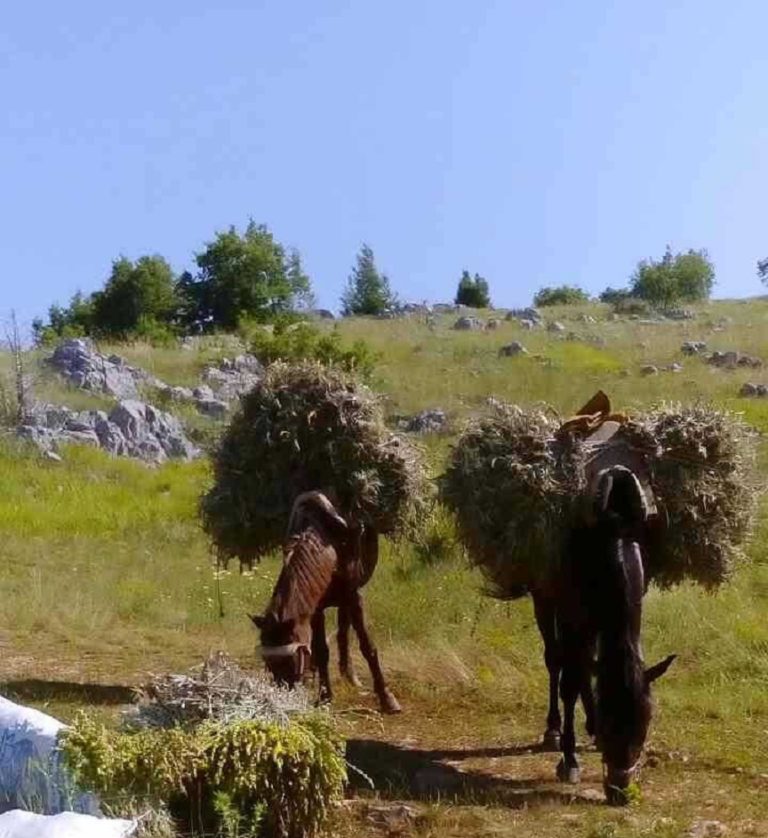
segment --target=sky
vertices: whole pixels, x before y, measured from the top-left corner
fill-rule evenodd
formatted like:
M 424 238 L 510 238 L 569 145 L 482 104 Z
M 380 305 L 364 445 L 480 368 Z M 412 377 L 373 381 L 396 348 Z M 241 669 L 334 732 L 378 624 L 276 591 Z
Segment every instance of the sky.
M 717 297 L 760 294 L 755 262 L 768 254 L 768 49 L 768 5 L 762 0 L 689 0 L 517 2 L 510 0 L 389 0 L 385 3 L 344 0 L 134 0 L 130 3 L 43 0 L 7 5 L 0 28 L 0 174 L 1 313 L 15 309 L 24 324 L 57 302 L 102 286 L 116 257 L 160 253 L 180 272 L 218 231 L 253 220 L 267 224 L 281 242 L 300 250 L 321 306 L 335 308 L 361 243 L 368 242 L 403 300 L 450 300 L 463 268 L 486 276 L 497 306 L 524 305 L 542 285 L 577 284 L 592 292 L 625 284 L 638 259 L 661 256 L 667 243 L 677 250 L 706 247 L 717 268 Z

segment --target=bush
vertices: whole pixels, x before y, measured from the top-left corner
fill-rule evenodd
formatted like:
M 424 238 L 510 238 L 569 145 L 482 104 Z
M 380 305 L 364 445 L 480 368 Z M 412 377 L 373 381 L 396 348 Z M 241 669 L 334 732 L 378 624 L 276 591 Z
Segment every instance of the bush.
M 154 805 L 165 806 L 189 828 L 200 833 L 225 826 L 230 834 L 261 834 L 295 838 L 315 835 L 326 821 L 332 804 L 340 799 L 346 777 L 343 741 L 326 716 L 310 715 L 284 726 L 260 721 L 245 721 L 228 724 L 208 722 L 192 728 L 152 729 L 124 732 L 111 729 L 82 713 L 61 735 L 60 744 L 65 763 L 80 786 L 100 794 L 119 814 L 119 801 L 140 798 Z
M 556 287 L 542 287 L 535 295 L 533 301 L 535 306 L 540 307 L 560 305 L 570 305 L 581 304 L 589 302 L 589 296 L 583 289 L 573 286 L 563 285 Z
M 306 322 L 291 323 L 290 321 L 277 322 L 271 332 L 261 327 L 251 332 L 250 351 L 265 365 L 278 361 L 294 362 L 307 361 L 317 361 L 323 364 L 338 367 L 346 372 L 355 373 L 367 380 L 372 374 L 377 356 L 362 339 L 343 347 L 341 335 L 336 327 L 330 332 L 324 332 Z

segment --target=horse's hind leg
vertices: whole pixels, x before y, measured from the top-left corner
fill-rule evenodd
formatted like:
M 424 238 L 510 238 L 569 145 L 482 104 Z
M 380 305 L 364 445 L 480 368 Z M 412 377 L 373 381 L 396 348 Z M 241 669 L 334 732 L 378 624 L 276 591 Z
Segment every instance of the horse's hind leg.
M 559 698 L 558 694 L 561 668 L 561 651 L 557 633 L 556 614 L 555 606 L 553 601 L 539 594 L 533 594 L 534 610 L 538 627 L 544 644 L 544 652 L 545 662 L 549 675 L 549 707 L 543 743 L 544 750 L 556 751 L 560 749 L 561 726 L 562 722 L 559 707 Z
M 318 669 L 320 685 L 319 697 L 320 703 L 330 702 L 332 698 L 332 693 L 329 674 L 329 650 L 325 628 L 325 616 L 323 610 L 317 610 L 312 618 L 312 656 L 316 663 Z
M 399 713 L 401 708 L 396 698 L 386 685 L 378 657 L 378 653 L 368 633 L 363 614 L 362 598 L 359 592 L 356 592 L 350 605 L 350 619 L 358 638 L 361 652 L 368 664 L 373 680 L 374 688 L 379 700 L 382 711 L 386 713 Z
M 362 684 L 356 674 L 350 658 L 349 641 L 350 617 L 348 606 L 343 605 L 338 607 L 338 626 L 337 639 L 339 658 L 339 666 L 341 674 L 350 684 L 357 688 L 361 688 Z

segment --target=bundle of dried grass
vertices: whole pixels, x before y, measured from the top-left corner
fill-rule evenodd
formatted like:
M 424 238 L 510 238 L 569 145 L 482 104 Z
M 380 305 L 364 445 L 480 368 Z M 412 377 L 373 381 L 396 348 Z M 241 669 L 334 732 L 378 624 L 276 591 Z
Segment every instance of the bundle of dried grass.
M 425 501 L 427 488 L 420 450 L 387 430 L 378 399 L 349 374 L 314 363 L 291 364 L 273 363 L 260 383 L 244 398 L 213 457 L 214 485 L 201 501 L 202 521 L 223 562 L 235 557 L 248 564 L 281 545 L 292 505 L 297 495 L 310 489 L 325 492 L 346 519 L 375 527 L 381 534 L 404 534 L 414 527 Z
M 125 713 L 124 720 L 126 726 L 131 729 L 188 727 L 207 721 L 230 723 L 256 720 L 284 725 L 296 714 L 304 714 L 312 712 L 312 700 L 309 692 L 302 687 L 290 689 L 277 686 L 266 674 L 255 675 L 246 673 L 224 653 L 218 652 L 211 655 L 205 663 L 185 674 L 171 674 L 155 676 L 146 684 L 136 690 L 136 704 Z
M 756 433 L 733 414 L 707 406 L 664 405 L 642 416 L 643 423 L 658 441 L 662 453 L 653 465 L 653 486 L 659 509 L 659 517 L 648 552 L 649 571 L 655 582 L 662 587 L 668 587 L 689 579 L 709 589 L 717 587 L 730 577 L 753 528 L 760 488 L 756 466 Z
M 490 595 L 508 600 L 550 583 L 570 527 L 580 520 L 588 500 L 586 492 L 596 450 L 577 433 L 564 432 L 554 413 L 496 404 L 491 415 L 470 423 L 454 447 L 447 471 L 441 481 L 441 498 L 456 515 L 459 535 L 472 561 L 485 574 Z M 616 440 L 635 458 L 641 455 L 658 511 L 646 550 L 649 575 L 662 588 L 690 580 L 712 589 L 728 579 L 754 521 L 756 491 L 754 435 L 737 417 L 711 407 L 666 406 L 623 422 Z
M 512 599 L 525 594 L 528 588 L 544 584 L 551 576 L 559 552 L 563 531 L 572 517 L 574 499 L 584 488 L 580 448 L 575 437 L 565 437 L 559 443 L 554 440 L 560 424 L 551 411 L 522 409 L 516 406 L 495 403 L 490 414 L 469 424 L 454 447 L 448 467 L 440 482 L 441 499 L 456 514 L 459 536 L 467 549 L 471 561 L 481 569 L 486 579 L 489 594 L 502 599 Z

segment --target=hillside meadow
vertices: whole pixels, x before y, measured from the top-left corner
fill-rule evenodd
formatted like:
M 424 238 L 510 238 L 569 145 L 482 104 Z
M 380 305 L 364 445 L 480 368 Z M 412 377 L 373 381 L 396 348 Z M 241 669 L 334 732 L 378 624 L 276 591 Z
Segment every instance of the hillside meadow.
M 583 788 L 575 792 L 552 783 L 557 757 L 531 748 L 543 732 L 546 692 L 541 648 L 528 600 L 507 604 L 488 599 L 455 543 L 450 520 L 441 512 L 433 523 L 428 549 L 386 542 L 381 563 L 366 593 L 375 639 L 405 712 L 397 718 L 379 717 L 371 694 L 356 695 L 336 679 L 340 723 L 351 740 L 349 758 L 376 781 L 376 793 L 361 787 L 336 818 L 337 835 L 523 835 L 622 838 L 687 836 L 698 821 L 717 820 L 734 836 L 768 834 L 768 509 L 766 505 L 747 558 L 732 583 L 714 595 L 689 587 L 647 594 L 644 631 L 645 657 L 652 662 L 674 651 L 680 657 L 656 689 L 657 706 L 639 803 L 621 812 L 595 804 L 601 781 L 598 755 L 586 752 Z M 216 571 L 196 517 L 196 501 L 210 479 L 206 460 L 154 469 L 82 448 L 68 448 L 61 463 L 45 461 L 6 440 L 0 447 L 0 692 L 66 718 L 85 705 L 110 715 L 147 673 L 179 671 L 199 662 L 210 650 L 224 649 L 249 666 L 257 666 L 248 613 L 264 607 L 279 565 L 273 557 L 249 572 Z M 455 431 L 465 418 L 483 409 L 489 396 L 522 404 L 544 401 L 566 416 L 602 387 L 619 408 L 639 408 L 660 401 L 710 400 L 743 414 L 760 432 L 768 431 L 768 400 L 739 398 L 744 381 L 768 383 L 768 370 L 719 370 L 679 353 L 684 340 L 706 340 L 710 349 L 737 350 L 768 359 L 768 301 L 715 302 L 700 308 L 696 320 L 654 324 L 609 320 L 603 306 L 548 310 L 577 340 L 503 321 L 494 331 L 456 332 L 447 314 L 430 327 L 424 319 L 340 321 L 344 339 L 364 339 L 379 355 L 372 381 L 392 418 L 439 406 L 445 410 Z M 135 346 L 109 347 L 172 384 L 192 385 L 206 363 L 233 352 L 231 341 L 210 339 L 192 351 Z M 38 398 L 82 408 L 103 406 L 102 398 L 69 391 L 38 366 L 39 351 L 26 357 Z M 440 472 L 450 435 L 422 437 L 434 475 Z M 497 350 L 514 339 L 525 343 L 528 356 L 500 359 Z M 666 365 L 681 362 L 682 372 L 641 376 L 642 364 Z M 196 418 L 201 438 L 210 439 L 217 428 Z M 407 810 L 393 808 L 385 801 L 405 801 Z

